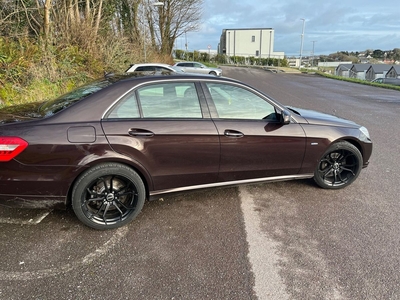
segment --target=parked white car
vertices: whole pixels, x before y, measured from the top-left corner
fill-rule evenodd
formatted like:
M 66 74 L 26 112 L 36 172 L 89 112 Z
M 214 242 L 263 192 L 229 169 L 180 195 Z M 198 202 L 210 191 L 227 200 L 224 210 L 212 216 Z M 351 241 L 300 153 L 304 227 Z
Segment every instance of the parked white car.
M 176 67 L 182 68 L 185 73 L 194 73 L 209 74 L 217 76 L 222 76 L 222 70 L 218 68 L 212 68 L 198 62 L 178 62 L 173 66 Z
M 169 72 L 175 72 L 182 73 L 183 71 L 181 68 L 161 63 L 141 63 L 139 64 L 132 64 L 126 71 L 127 73 L 136 72 L 152 72 L 156 73 Z

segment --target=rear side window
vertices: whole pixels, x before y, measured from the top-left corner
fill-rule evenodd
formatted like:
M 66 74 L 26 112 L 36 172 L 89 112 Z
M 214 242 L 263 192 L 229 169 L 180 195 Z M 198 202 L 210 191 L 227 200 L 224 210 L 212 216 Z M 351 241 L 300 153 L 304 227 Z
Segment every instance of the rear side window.
M 123 97 L 112 109 L 108 115 L 108 118 L 140 118 L 140 115 L 138 105 L 135 94 L 136 93 L 132 92 Z
M 178 66 L 185 67 L 193 67 L 193 64 L 191 63 L 179 63 Z
M 202 118 L 202 114 L 199 100 L 194 83 L 183 82 L 181 83 L 170 83 L 156 84 L 139 88 L 137 91 L 138 98 L 141 108 L 143 118 Z
M 135 71 L 142 72 L 150 71 L 154 71 L 156 70 L 155 66 L 140 66 L 136 68 Z

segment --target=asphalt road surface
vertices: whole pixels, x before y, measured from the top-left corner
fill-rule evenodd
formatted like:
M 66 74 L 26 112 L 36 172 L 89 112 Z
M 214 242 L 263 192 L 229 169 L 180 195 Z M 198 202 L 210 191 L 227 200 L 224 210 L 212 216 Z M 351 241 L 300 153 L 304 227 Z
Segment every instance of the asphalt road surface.
M 400 92 L 327 79 L 317 76 L 300 74 L 270 73 L 260 70 L 241 68 L 223 68 L 224 75 L 242 80 L 262 90 L 284 104 L 317 110 L 353 120 L 369 129 L 375 145 L 369 168 L 363 170 L 357 181 L 344 190 L 332 191 L 319 189 L 311 180 L 292 181 L 207 190 L 171 196 L 145 204 L 143 211 L 135 221 L 124 228 L 103 232 L 95 231 L 80 224 L 71 211 L 31 211 L 0 208 L 0 299 L 400 299 L 400 204 L 399 138 Z

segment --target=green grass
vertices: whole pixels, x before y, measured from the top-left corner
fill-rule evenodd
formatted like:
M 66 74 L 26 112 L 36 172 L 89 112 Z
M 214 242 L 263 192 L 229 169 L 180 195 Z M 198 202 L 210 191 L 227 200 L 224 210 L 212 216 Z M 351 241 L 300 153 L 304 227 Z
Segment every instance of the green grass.
M 367 81 L 368 80 L 362 80 L 360 79 L 343 77 L 334 75 L 319 71 L 315 72 L 315 73 L 321 76 L 337 80 L 345 81 L 360 84 L 372 86 L 379 87 L 387 89 L 391 89 L 400 91 L 400 86 L 379 83 Z

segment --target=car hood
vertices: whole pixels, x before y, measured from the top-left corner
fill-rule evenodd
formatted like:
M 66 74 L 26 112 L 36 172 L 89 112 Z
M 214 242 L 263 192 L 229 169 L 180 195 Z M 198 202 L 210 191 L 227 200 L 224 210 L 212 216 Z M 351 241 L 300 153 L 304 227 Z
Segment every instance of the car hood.
M 14 106 L 10 106 L 4 107 L 0 109 L 0 124 L 6 124 L 18 122 L 34 120 L 43 117 L 43 115 L 39 113 L 39 109 L 42 103 L 27 103 L 19 105 Z
M 358 128 L 361 126 L 352 121 L 337 117 L 337 116 L 327 114 L 311 110 L 309 110 L 298 108 L 288 106 L 287 108 L 292 111 L 299 114 L 303 119 L 305 119 L 308 124 L 322 125 L 331 126 L 350 127 L 354 128 Z

